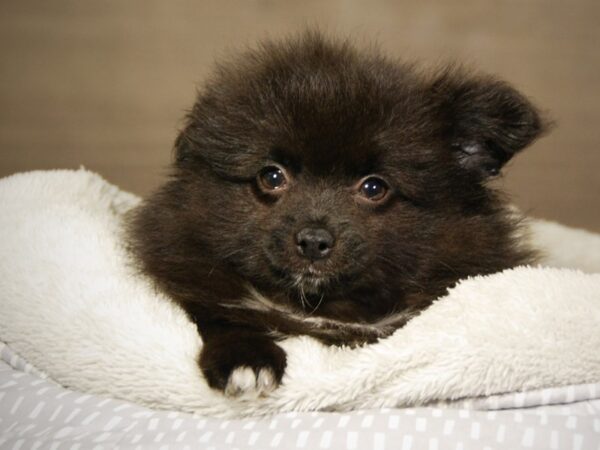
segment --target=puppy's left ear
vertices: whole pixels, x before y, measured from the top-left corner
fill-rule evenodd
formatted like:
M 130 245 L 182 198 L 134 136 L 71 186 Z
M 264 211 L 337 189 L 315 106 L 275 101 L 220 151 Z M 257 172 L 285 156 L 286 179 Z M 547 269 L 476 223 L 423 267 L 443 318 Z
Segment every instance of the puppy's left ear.
M 542 119 L 538 110 L 521 94 L 508 84 L 492 77 L 481 76 L 475 77 L 464 72 L 451 69 L 444 72 L 431 82 L 430 88 L 443 122 L 444 137 L 455 155 L 460 166 L 484 178 L 498 174 L 503 165 L 518 152 L 530 144 L 547 129 L 548 123 Z

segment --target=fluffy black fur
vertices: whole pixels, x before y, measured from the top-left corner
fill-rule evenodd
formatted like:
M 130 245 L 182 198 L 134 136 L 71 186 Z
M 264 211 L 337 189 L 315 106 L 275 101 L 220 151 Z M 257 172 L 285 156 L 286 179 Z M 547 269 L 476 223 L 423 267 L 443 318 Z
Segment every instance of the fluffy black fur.
M 268 42 L 218 67 L 200 93 L 177 140 L 172 178 L 137 210 L 130 227 L 132 247 L 144 272 L 189 313 L 205 342 L 199 363 L 211 387 L 224 389 L 235 367 L 270 368 L 279 382 L 285 368 L 285 354 L 275 341 L 282 336 L 308 334 L 331 344 L 353 344 L 373 341 L 403 325 L 411 314 L 424 308 L 462 277 L 495 272 L 530 261 L 533 253 L 515 238 L 516 220 L 507 211 L 503 198 L 486 183 L 511 158 L 541 134 L 545 127 L 534 105 L 505 82 L 452 67 L 424 75 L 409 65 L 391 61 L 374 51 L 359 51 L 346 42 L 329 40 L 316 33 L 309 33 L 283 42 Z

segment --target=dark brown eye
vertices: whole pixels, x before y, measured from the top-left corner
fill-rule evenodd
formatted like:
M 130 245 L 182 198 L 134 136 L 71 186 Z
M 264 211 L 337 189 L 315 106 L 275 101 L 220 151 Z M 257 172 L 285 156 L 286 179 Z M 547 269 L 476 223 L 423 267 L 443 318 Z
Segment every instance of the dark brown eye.
M 259 181 L 262 187 L 267 190 L 275 190 L 282 189 L 287 183 L 287 181 L 284 172 L 278 167 L 274 166 L 270 166 L 265 168 L 260 172 L 259 177 Z
M 361 196 L 369 200 L 374 201 L 379 201 L 383 199 L 386 195 L 388 191 L 388 187 L 386 183 L 381 179 L 376 177 L 368 177 L 362 181 L 359 188 L 359 192 Z

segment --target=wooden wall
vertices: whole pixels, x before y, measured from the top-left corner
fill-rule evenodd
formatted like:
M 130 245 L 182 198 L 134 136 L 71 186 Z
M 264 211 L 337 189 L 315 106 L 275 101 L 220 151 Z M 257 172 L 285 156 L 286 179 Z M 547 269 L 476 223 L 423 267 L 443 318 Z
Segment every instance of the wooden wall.
M 511 80 L 556 119 L 557 128 L 512 162 L 502 181 L 516 203 L 532 214 L 600 232 L 600 3 L 593 0 L 463 0 L 445 1 L 337 0 L 269 1 L 115 0 L 97 1 L 1 1 L 0 7 L 0 176 L 31 169 L 76 168 L 82 165 L 99 172 L 114 183 L 143 195 L 159 185 L 171 156 L 172 145 L 184 111 L 192 105 L 196 83 L 201 82 L 215 58 L 267 36 L 279 36 L 312 25 L 366 42 L 376 39 L 389 54 L 432 64 L 455 59 Z

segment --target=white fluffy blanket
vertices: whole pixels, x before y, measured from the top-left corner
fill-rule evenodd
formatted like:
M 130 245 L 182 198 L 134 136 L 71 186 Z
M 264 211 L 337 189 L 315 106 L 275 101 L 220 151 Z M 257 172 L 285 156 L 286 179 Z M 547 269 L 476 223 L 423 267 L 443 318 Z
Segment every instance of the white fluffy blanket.
M 600 273 L 600 236 L 542 221 L 532 222 L 532 239 L 547 252 L 545 266 L 578 268 L 522 267 L 489 276 L 466 279 L 408 325 L 380 343 L 354 349 L 327 347 L 309 338 L 295 338 L 284 342 L 289 364 L 282 385 L 270 397 L 251 401 L 230 400 L 208 389 L 195 362 L 202 342 L 182 311 L 151 288 L 149 281 L 133 274 L 122 246 L 121 226 L 123 214 L 140 201 L 87 171 L 25 172 L 0 181 L 0 339 L 60 384 L 82 391 L 106 395 L 154 407 L 227 417 L 295 410 L 347 410 L 357 408 L 414 405 L 544 387 L 600 381 Z

